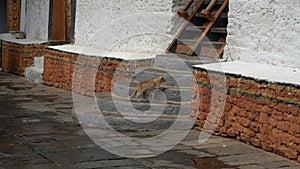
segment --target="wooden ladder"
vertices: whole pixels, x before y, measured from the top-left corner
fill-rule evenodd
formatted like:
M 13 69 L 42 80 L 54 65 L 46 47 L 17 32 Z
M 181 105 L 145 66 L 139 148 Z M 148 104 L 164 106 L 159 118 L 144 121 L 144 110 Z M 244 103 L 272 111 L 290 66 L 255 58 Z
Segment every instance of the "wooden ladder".
M 183 24 L 173 40 L 170 44 L 166 50 L 166 52 L 189 55 L 190 56 L 203 56 L 210 57 L 218 59 L 223 57 L 222 56 L 226 44 L 227 29 L 228 19 L 227 15 L 228 11 L 228 4 L 229 0 L 218 0 L 214 6 L 211 13 L 215 17 L 211 21 L 205 18 L 200 12 L 207 7 L 211 0 L 200 0 L 200 1 L 195 8 L 191 14 L 185 16 L 186 21 Z

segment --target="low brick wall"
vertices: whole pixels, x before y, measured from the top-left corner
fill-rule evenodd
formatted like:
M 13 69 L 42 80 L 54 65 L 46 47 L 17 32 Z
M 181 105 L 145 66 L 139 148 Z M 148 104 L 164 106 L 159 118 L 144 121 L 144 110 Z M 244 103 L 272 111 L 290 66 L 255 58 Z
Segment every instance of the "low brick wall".
M 300 161 L 300 86 L 298 85 L 278 83 L 263 81 L 231 74 L 226 74 L 226 101 L 223 115 L 220 118 L 215 134 L 237 138 L 237 139 L 263 149 L 283 156 L 287 158 Z M 195 121 L 195 125 L 197 129 L 201 130 L 206 122 L 210 109 L 211 101 L 211 91 L 217 91 L 221 89 L 220 86 L 214 86 L 210 85 L 210 81 L 208 73 L 205 69 L 199 68 L 195 68 L 193 72 L 194 76 L 194 80 L 198 83 L 192 88 L 199 89 L 192 92 L 193 101 L 193 105 L 197 105 L 191 110 L 191 114 L 196 116 Z
M 71 90 L 84 95 L 92 96 L 96 93 L 111 91 L 113 79 L 114 80 L 126 79 L 132 76 L 132 70 L 138 68 L 136 67 L 148 66 L 152 65 L 153 61 L 152 59 L 127 61 L 120 59 L 114 58 L 100 57 L 81 55 L 75 53 L 57 50 L 55 49 L 47 48 L 45 52 L 44 65 L 43 83 L 47 85 L 53 86 L 68 90 Z M 77 77 L 74 80 L 74 75 Z
M 34 57 L 38 57 L 43 56 L 45 47 L 49 44 L 45 43 L 37 44 L 20 44 L 12 42 L 4 41 L 2 43 L 2 65 L 3 71 L 7 72 L 11 72 L 23 76 L 25 68 L 32 66 L 34 61 Z

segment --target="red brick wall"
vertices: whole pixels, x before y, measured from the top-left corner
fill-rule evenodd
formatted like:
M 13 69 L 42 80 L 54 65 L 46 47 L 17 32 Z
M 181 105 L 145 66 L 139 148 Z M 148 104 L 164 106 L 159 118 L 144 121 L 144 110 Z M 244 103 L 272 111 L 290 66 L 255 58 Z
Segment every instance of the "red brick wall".
M 47 43 L 41 44 L 28 44 L 30 45 L 19 44 L 8 42 L 3 41 L 2 46 L 2 63 L 3 71 L 15 73 L 20 75 L 24 75 L 24 69 L 33 65 L 34 57 L 36 57 L 43 56 L 45 47 L 47 46 Z
M 49 85 L 57 87 L 68 90 L 72 90 L 78 93 L 86 95 L 92 96 L 96 93 L 102 92 L 111 91 L 113 79 L 124 79 L 129 78 L 132 74 L 132 69 L 143 66 L 148 66 L 152 64 L 153 60 L 147 60 L 125 61 L 119 59 L 109 58 L 104 58 L 88 56 L 84 56 L 72 53 L 55 50 L 51 49 L 47 49 L 45 53 L 44 66 L 43 83 Z M 76 73 L 76 78 L 73 77 Z
M 270 82 L 240 77 L 236 77 L 232 75 L 226 75 L 226 101 L 224 111 L 215 133 L 216 134 L 224 136 L 234 137 L 244 142 L 249 143 L 255 146 L 275 153 L 291 159 L 300 161 L 300 86 L 289 84 L 272 83 Z M 196 128 L 201 130 L 207 118 L 210 109 L 211 99 L 211 90 L 218 90 L 218 86 L 210 86 L 209 76 L 205 70 L 197 69 L 199 70 L 194 70 L 194 78 L 198 85 L 192 86 L 199 91 L 198 93 L 196 89 L 192 94 L 193 99 L 193 107 L 191 113 L 192 115 L 196 115 L 195 122 Z

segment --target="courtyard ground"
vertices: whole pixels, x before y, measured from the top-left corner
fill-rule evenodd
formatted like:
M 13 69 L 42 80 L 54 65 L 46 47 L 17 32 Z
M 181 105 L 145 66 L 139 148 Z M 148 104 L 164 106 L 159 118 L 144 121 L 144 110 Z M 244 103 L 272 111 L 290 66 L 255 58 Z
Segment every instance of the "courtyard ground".
M 148 169 L 161 168 L 190 168 L 213 169 L 229 168 L 244 169 L 271 169 L 276 168 L 289 169 L 300 169 L 300 164 L 276 155 L 237 141 L 233 139 L 213 136 L 206 142 L 202 144 L 198 143 L 199 131 L 191 130 L 187 137 L 171 150 L 155 157 L 149 158 L 132 159 L 117 156 L 106 151 L 92 141 L 86 134 L 80 126 L 76 125 L 72 117 L 72 111 L 73 105 L 71 92 L 47 86 L 35 84 L 13 74 L 0 72 L 0 169 L 35 169 L 80 168 L 126 168 L 135 169 L 144 168 Z M 153 135 L 152 131 L 137 134 L 140 135 Z M 123 131 L 128 135 L 136 135 L 134 131 L 129 132 Z

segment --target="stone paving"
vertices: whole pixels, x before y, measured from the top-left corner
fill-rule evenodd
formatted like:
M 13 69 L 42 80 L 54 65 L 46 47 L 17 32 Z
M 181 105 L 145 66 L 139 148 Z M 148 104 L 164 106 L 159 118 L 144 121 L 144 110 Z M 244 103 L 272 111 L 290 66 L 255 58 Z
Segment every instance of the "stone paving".
M 7 73 L 0 72 L 0 134 L 0 169 L 40 169 L 75 168 L 84 169 L 97 168 L 152 169 L 169 168 L 190 169 L 194 168 L 209 169 L 219 169 L 223 168 L 240 169 L 271 169 L 275 168 L 288 169 L 300 169 L 300 164 L 242 143 L 233 139 L 214 136 L 204 143 L 200 144 L 198 140 L 199 135 L 199 131 L 191 130 L 186 138 L 171 150 L 155 157 L 134 159 L 121 157 L 110 153 L 104 150 L 93 142 L 86 134 L 81 127 L 76 124 L 72 117 L 72 113 L 73 105 L 71 92 L 46 86 L 35 84 L 15 75 Z M 123 131 L 126 135 L 143 137 L 154 135 L 156 131 L 134 132 L 136 131 Z

